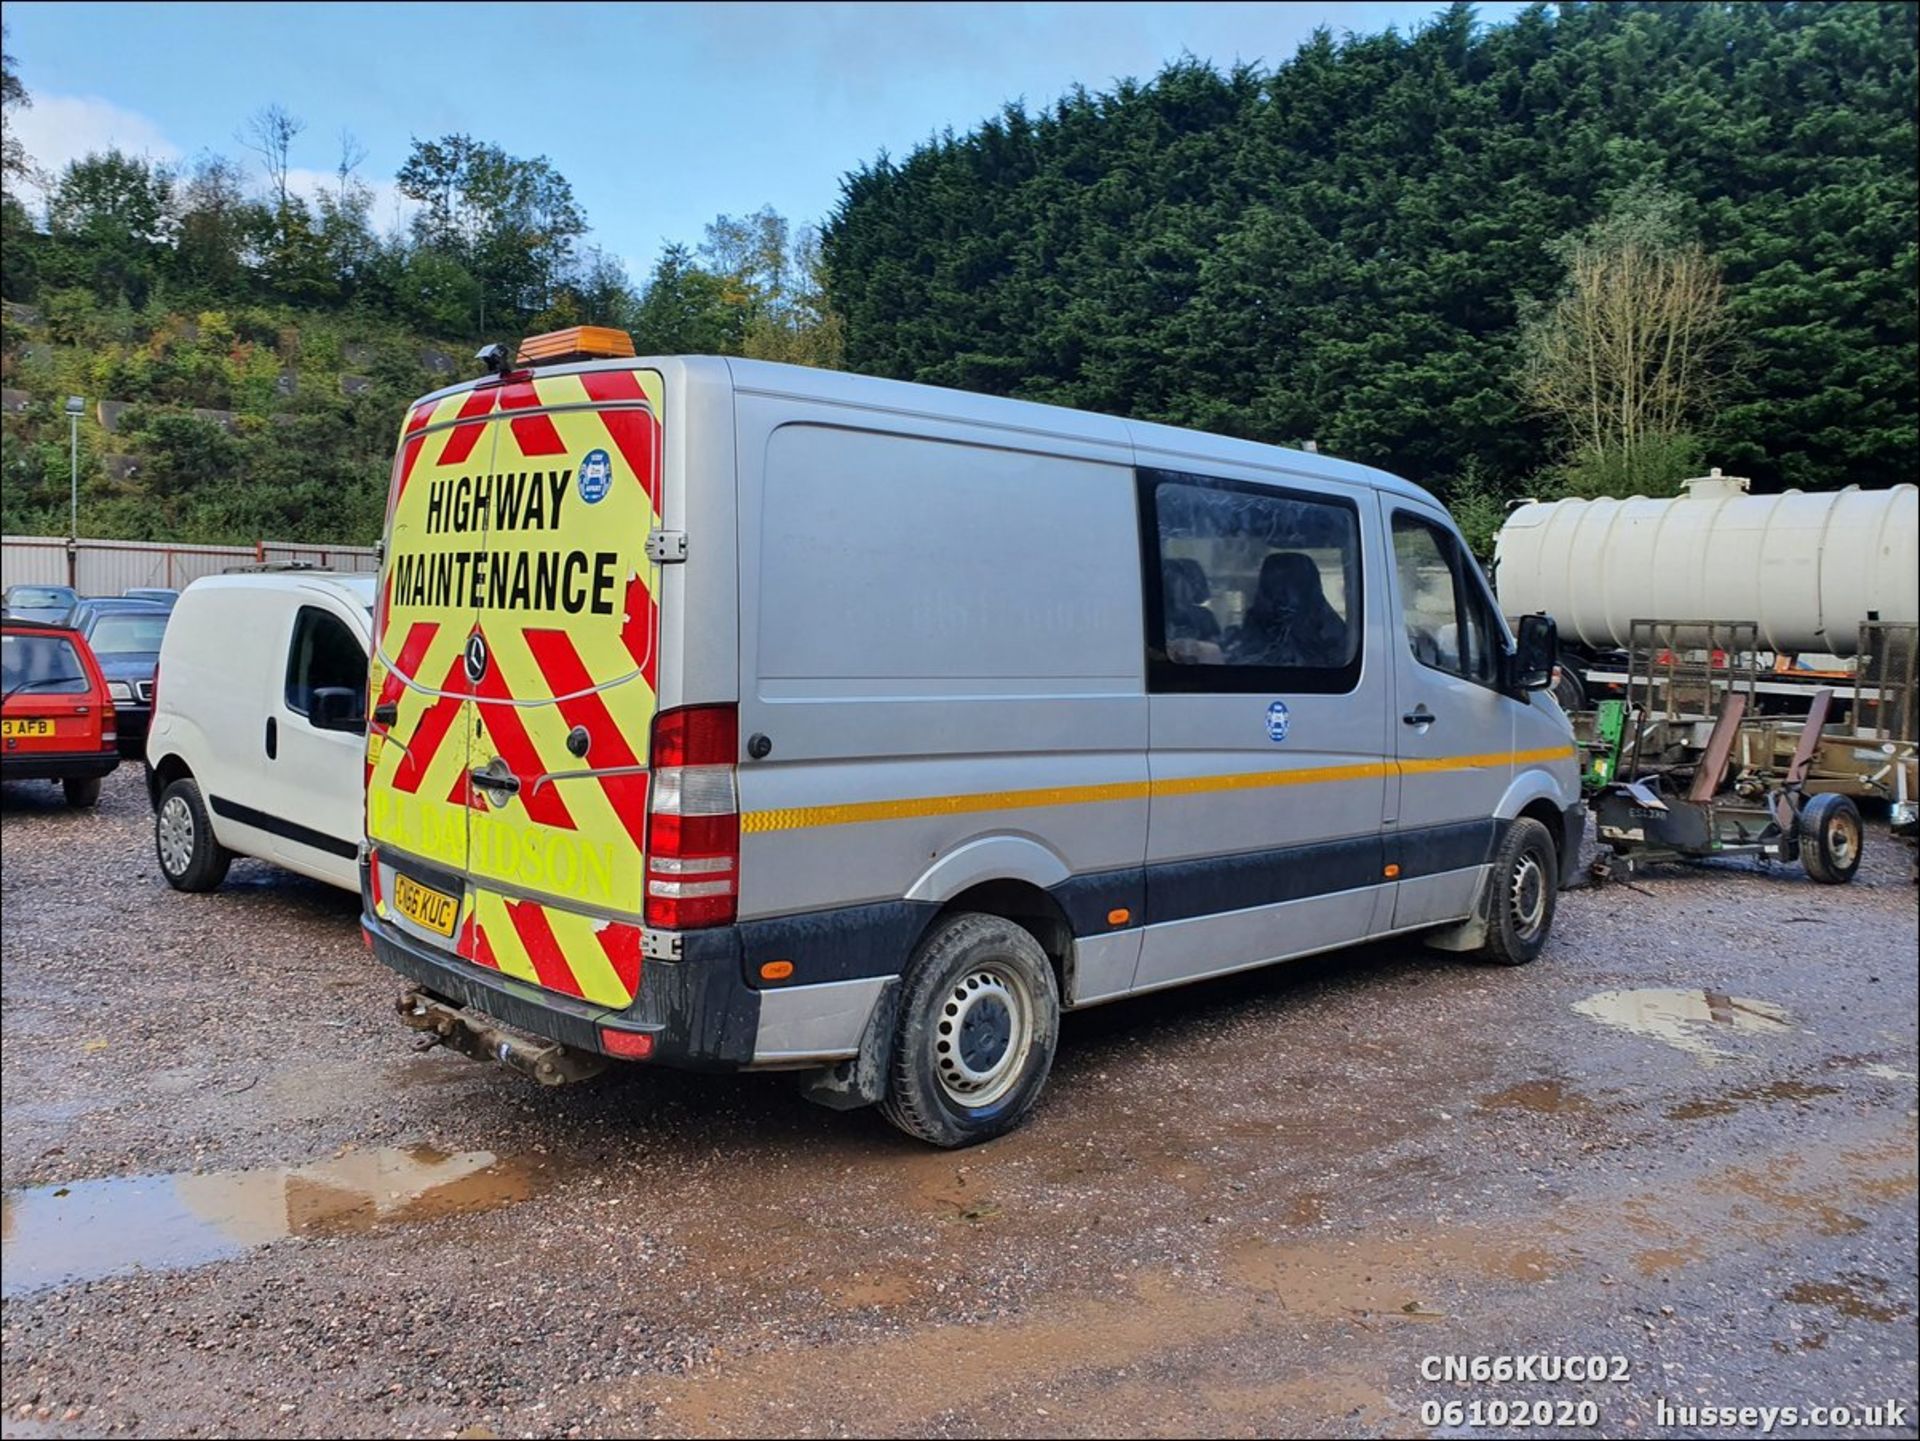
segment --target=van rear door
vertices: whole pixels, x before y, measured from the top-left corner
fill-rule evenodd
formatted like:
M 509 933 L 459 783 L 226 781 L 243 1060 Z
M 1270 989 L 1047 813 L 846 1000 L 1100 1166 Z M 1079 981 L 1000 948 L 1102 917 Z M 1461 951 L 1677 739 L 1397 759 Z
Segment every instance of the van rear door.
M 660 522 L 662 377 L 655 371 L 619 367 L 510 379 L 497 390 L 486 514 L 485 567 L 470 583 L 477 618 L 468 650 L 473 715 L 468 762 L 467 899 L 460 948 L 466 958 L 551 990 L 611 1008 L 626 1008 L 638 989 L 649 736 L 657 690 L 657 569 L 646 553 L 649 534 Z
M 366 765 L 366 833 L 378 860 L 371 900 L 377 914 L 419 941 L 452 951 L 461 935 L 471 806 L 468 776 L 474 719 L 465 662 L 477 619 L 469 576 L 484 559 L 485 516 L 474 500 L 490 487 L 496 431 L 490 420 L 497 389 L 484 385 L 415 405 L 405 422 L 390 480 L 384 559 L 368 674 L 369 699 Z

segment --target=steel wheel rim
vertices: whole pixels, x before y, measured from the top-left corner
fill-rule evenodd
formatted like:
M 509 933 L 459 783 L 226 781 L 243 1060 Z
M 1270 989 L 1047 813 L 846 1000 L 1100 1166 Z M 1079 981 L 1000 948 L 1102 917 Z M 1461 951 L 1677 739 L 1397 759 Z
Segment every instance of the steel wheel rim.
M 1838 814 L 1829 821 L 1826 828 L 1826 846 L 1833 863 L 1842 870 L 1849 867 L 1859 854 L 1859 835 L 1853 819 L 1845 814 Z
M 192 813 L 182 797 L 176 795 L 167 799 L 162 806 L 158 827 L 159 850 L 162 863 L 170 876 L 182 876 L 190 863 L 194 847 L 195 829 Z
M 987 962 L 966 972 L 945 994 L 933 1032 L 934 1071 L 943 1092 L 950 1100 L 970 1110 L 988 1106 L 1003 1098 L 1018 1082 L 1033 1044 L 1035 1005 L 1026 981 L 1011 968 L 999 962 Z
M 1532 938 L 1543 925 L 1548 893 L 1545 873 L 1536 856 L 1528 854 L 1522 856 L 1515 868 L 1509 894 L 1510 911 L 1516 931 L 1523 940 Z

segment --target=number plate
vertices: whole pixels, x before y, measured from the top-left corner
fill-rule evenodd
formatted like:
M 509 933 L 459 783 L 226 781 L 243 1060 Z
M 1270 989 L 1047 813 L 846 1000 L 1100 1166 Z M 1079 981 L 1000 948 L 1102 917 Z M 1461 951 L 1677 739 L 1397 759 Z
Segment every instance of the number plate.
M 453 935 L 459 911 L 458 898 L 422 885 L 401 874 L 395 874 L 394 905 L 401 915 L 423 927 L 448 937 Z
M 54 721 L 46 718 L 34 718 L 30 719 L 8 719 L 0 723 L 0 734 L 6 738 L 27 737 L 49 737 L 55 734 Z

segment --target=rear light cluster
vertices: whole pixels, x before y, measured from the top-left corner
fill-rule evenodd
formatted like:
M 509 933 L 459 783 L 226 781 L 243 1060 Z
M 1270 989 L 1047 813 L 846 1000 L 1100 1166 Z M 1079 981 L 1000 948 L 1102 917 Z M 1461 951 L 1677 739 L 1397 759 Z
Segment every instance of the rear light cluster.
M 735 767 L 738 748 L 738 709 L 732 705 L 684 707 L 657 713 L 652 726 L 644 920 L 651 928 L 679 930 L 730 924 L 737 915 L 740 830 Z

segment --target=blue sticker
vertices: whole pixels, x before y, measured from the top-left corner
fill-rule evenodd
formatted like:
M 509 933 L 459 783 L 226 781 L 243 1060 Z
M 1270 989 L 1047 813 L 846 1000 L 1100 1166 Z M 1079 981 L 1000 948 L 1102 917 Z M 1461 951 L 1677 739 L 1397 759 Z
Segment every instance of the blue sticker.
M 1283 742 L 1287 739 L 1290 723 L 1290 717 L 1287 705 L 1282 701 L 1276 700 L 1269 705 L 1266 714 L 1266 727 L 1270 740 L 1276 743 Z
M 578 487 L 582 500 L 589 504 L 599 503 L 609 493 L 612 483 L 612 469 L 609 453 L 603 449 L 595 449 L 584 456 L 578 464 Z

